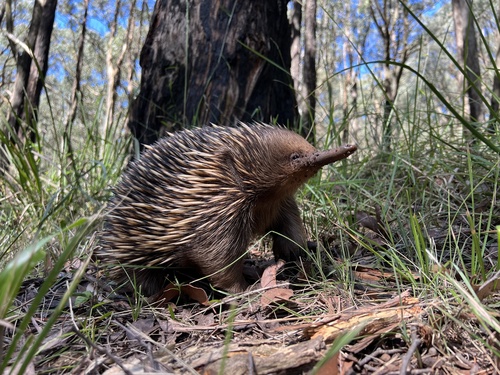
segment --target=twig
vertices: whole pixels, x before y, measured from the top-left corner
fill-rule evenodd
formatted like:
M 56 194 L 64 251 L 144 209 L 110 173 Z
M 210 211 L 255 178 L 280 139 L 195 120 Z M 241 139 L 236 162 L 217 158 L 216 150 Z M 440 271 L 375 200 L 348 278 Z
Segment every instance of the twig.
M 251 375 L 255 375 L 257 374 L 257 370 L 256 365 L 254 360 L 253 355 L 251 351 L 248 351 L 248 374 Z
M 400 375 L 405 375 L 408 373 L 407 370 L 408 366 L 413 355 L 417 350 L 421 343 L 421 339 L 417 337 L 415 331 L 412 331 L 411 337 L 412 339 L 412 343 L 408 351 L 404 356 L 402 361 L 402 365 L 400 371 Z M 410 373 L 412 372 L 410 369 Z

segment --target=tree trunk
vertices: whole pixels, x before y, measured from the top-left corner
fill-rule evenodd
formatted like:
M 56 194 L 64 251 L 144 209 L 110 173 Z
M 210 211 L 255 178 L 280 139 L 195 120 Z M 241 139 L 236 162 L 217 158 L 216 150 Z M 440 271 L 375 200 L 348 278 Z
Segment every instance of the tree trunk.
M 17 73 L 11 100 L 11 112 L 9 115 L 9 125 L 14 129 L 21 140 L 28 136 L 32 143 L 36 141 L 36 133 L 35 125 L 41 92 L 45 75 L 48 68 L 48 59 L 50 44 L 50 38 L 52 33 L 57 0 L 47 0 L 43 2 L 36 0 L 34 5 L 33 14 L 28 34 L 27 45 L 30 51 L 23 50 L 21 54 L 18 58 Z M 29 129 L 21 127 L 21 120 L 25 121 Z M 27 112 L 28 118 L 24 117 Z
M 134 85 L 136 74 L 135 64 L 139 57 L 140 49 L 139 43 L 135 43 L 132 36 L 138 32 L 138 35 L 135 41 L 142 41 L 142 34 L 144 27 L 145 16 L 149 13 L 147 2 L 144 1 L 137 17 L 138 19 L 136 22 L 138 23 L 137 28 L 135 22 L 131 24 L 127 34 L 130 36 L 129 43 L 129 47 L 126 56 L 125 64 L 126 78 L 126 89 L 129 103 L 133 102 Z M 134 11 L 131 7 L 131 17 Z
M 78 102 L 82 100 L 82 93 L 80 85 L 84 50 L 87 25 L 87 21 L 89 4 L 89 0 L 84 0 L 84 12 L 81 24 L 81 33 L 78 41 L 76 66 L 74 79 L 71 92 L 70 107 L 69 111 L 65 120 L 65 128 L 63 138 L 63 150 L 67 151 L 68 158 L 73 161 L 74 154 L 71 139 L 72 127 L 76 117 L 78 105 Z M 73 167 L 76 163 L 72 163 Z M 79 94 L 81 98 L 78 98 Z
M 465 73 L 464 81 L 465 85 L 464 90 L 467 94 L 470 121 L 475 122 L 482 122 L 484 118 L 481 99 L 478 93 L 481 85 L 481 75 L 479 63 L 479 55 L 474 22 L 471 10 L 472 4 L 472 0 L 452 0 L 452 8 L 454 21 L 457 47 L 458 61 L 463 62 Z
M 354 35 L 351 22 L 345 22 L 344 31 L 345 38 L 343 52 L 343 56 L 344 64 L 349 68 L 345 73 L 343 112 L 343 119 L 344 129 L 342 133 L 342 142 L 347 143 L 350 135 L 349 130 L 351 126 L 355 129 L 357 128 L 356 120 L 357 102 L 357 79 L 354 68 L 354 54 L 352 44 L 354 41 Z M 351 3 L 344 3 L 344 9 L 346 20 L 351 20 Z
M 8 115 L 8 120 L 10 137 L 13 142 L 19 141 L 22 145 L 27 141 L 36 142 L 38 132 L 36 122 L 39 103 L 44 80 L 48 67 L 48 60 L 51 36 L 54 22 L 57 0 L 49 0 L 43 1 L 35 0 L 32 17 L 26 42 L 28 50 L 22 49 L 21 53 L 17 58 L 17 69 L 14 87 L 10 100 L 11 105 Z M 0 157 L 2 170 L 8 166 L 6 156 L 3 153 Z
M 65 139 L 69 142 L 71 133 L 70 128 L 74 121 L 76 117 L 77 110 L 78 104 L 78 95 L 81 95 L 81 89 L 80 84 L 83 60 L 83 56 L 87 26 L 88 9 L 89 5 L 89 0 L 84 0 L 84 12 L 83 17 L 81 23 L 81 31 L 78 42 L 77 53 L 77 57 L 75 73 L 75 77 L 73 82 L 71 94 L 70 109 L 67 115 L 65 122 Z
M 14 29 L 14 24 L 12 14 L 12 0 L 6 0 L 2 8 L 2 14 L 0 21 L 1 24 L 1 19 L 3 19 L 4 13 L 6 17 L 6 31 L 11 34 L 13 33 Z M 17 57 L 17 48 L 15 43 L 9 37 L 8 39 L 9 46 L 11 49 L 11 53 L 12 51 L 13 56 Z
M 292 79 L 293 77 L 294 88 L 297 98 L 297 102 L 300 102 L 301 84 L 300 64 L 301 60 L 301 43 L 300 39 L 301 35 L 302 11 L 302 5 L 300 1 L 293 1 L 293 6 L 292 13 L 290 18 L 291 30 L 291 68 L 290 68 Z
M 303 101 L 300 109 L 301 113 L 301 129 L 300 133 L 307 138 L 314 144 L 315 140 L 314 124 L 315 118 L 316 96 L 316 30 L 316 15 L 317 5 L 316 0 L 306 0 L 304 12 L 304 51 L 303 72 L 302 76 L 303 80 L 302 91 Z
M 496 129 L 500 121 L 500 116 L 499 112 L 500 106 L 500 45 L 497 50 L 495 61 L 495 68 L 493 70 L 494 77 L 493 82 L 493 86 L 490 104 L 491 104 L 490 117 L 490 124 L 488 127 L 488 133 L 494 134 Z
M 393 134 L 393 122 L 392 117 L 393 107 L 396 100 L 403 71 L 401 67 L 391 64 L 392 60 L 405 64 L 410 53 L 408 42 L 408 38 L 410 33 L 408 15 L 398 1 L 385 1 L 381 4 L 378 0 L 371 0 L 370 7 L 370 13 L 382 40 L 384 51 L 384 76 L 382 85 L 384 90 L 385 100 L 383 114 L 382 151 L 388 153 L 391 151 L 391 146 Z
M 290 29 L 287 18 L 286 0 L 246 0 L 237 2 L 226 0 L 158 0 L 155 5 L 149 32 L 141 54 L 142 75 L 140 93 L 131 106 L 129 125 L 133 135 L 143 144 L 149 144 L 155 141 L 163 130 L 170 131 L 184 127 L 214 123 L 229 125 L 242 121 L 258 120 L 268 122 L 274 121 L 289 126 L 293 125 L 295 113 L 295 100 L 290 72 Z
M 115 106 L 117 97 L 117 89 L 120 83 L 124 59 L 132 43 L 133 37 L 132 33 L 134 28 L 135 20 L 135 14 L 136 0 L 131 1 L 127 25 L 127 30 L 126 39 L 119 54 L 116 58 L 113 53 L 113 47 L 115 43 L 120 13 L 122 6 L 121 0 L 117 0 L 116 4 L 114 18 L 110 25 L 110 30 L 106 53 L 107 90 L 106 99 L 106 113 L 102 131 L 103 141 L 106 141 L 109 127 L 112 124 L 114 117 Z

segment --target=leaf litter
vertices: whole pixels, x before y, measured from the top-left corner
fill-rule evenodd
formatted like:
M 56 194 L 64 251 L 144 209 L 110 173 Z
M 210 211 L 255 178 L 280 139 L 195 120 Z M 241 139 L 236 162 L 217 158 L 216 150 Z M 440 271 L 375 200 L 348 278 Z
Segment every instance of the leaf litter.
M 204 286 L 193 285 L 169 286 L 154 300 L 115 293 L 93 264 L 89 267 L 72 301 L 52 329 L 29 368 L 39 373 L 62 374 L 134 374 L 157 373 L 190 374 L 470 374 L 491 374 L 498 370 L 499 334 L 486 330 L 484 324 L 452 295 L 438 298 L 417 292 L 409 279 L 406 285 L 388 268 L 377 266 L 369 254 L 362 254 L 363 261 L 348 266 L 353 278 L 352 288 L 346 288 L 334 278 L 329 282 L 314 282 L 304 277 L 291 283 L 278 280 L 284 264 L 266 261 L 261 280 L 262 287 L 234 296 L 224 296 Z M 77 266 L 69 265 L 67 271 L 50 291 L 25 335 L 26 339 L 38 333 L 60 297 Z M 30 303 L 42 279 L 26 280 L 16 302 L 12 323 Z M 480 299 L 487 299 L 490 305 L 499 306 L 498 275 L 475 288 Z M 383 244 L 385 233 L 363 214 L 362 219 L 371 223 L 378 241 Z M 337 349 L 339 342 L 353 332 L 357 334 Z M 256 260 L 251 260 L 246 266 L 254 267 Z M 411 281 L 419 280 L 420 275 L 414 274 Z M 15 324 L 6 331 L 12 333 Z

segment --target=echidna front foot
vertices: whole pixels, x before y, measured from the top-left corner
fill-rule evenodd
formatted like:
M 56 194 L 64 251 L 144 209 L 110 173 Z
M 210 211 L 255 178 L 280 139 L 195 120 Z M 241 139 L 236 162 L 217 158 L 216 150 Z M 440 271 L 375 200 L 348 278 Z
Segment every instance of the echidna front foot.
M 306 234 L 297 204 L 293 197 L 287 197 L 282 203 L 280 207 L 276 222 L 273 225 L 270 230 L 274 231 L 273 238 L 273 252 L 276 259 L 282 259 L 288 262 L 298 260 L 302 253 L 302 249 L 307 247 Z

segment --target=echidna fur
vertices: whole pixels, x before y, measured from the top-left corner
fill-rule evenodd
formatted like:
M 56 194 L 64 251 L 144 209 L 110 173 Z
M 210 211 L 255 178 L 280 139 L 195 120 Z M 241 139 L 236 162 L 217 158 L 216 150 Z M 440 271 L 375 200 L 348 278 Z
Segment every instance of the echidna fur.
M 161 290 L 171 269 L 175 267 L 189 270 L 198 275 L 208 276 L 215 287 L 231 292 L 241 292 L 249 286 L 243 275 L 243 257 L 253 237 L 272 231 L 278 233 L 273 235 L 273 252 L 278 259 L 293 260 L 298 258 L 300 246 L 306 246 L 306 236 L 294 195 L 298 188 L 318 171 L 323 165 L 333 161 L 321 162 L 319 166 L 315 161 L 321 153 L 300 136 L 286 129 L 262 124 L 241 124 L 237 127 L 225 127 L 213 126 L 177 132 L 166 137 L 146 149 L 138 160 L 132 162 L 115 188 L 108 207 L 97 256 L 105 264 L 110 265 L 110 276 L 120 282 L 134 280 L 145 295 L 151 295 Z M 356 146 L 349 146 L 342 159 L 354 151 Z

